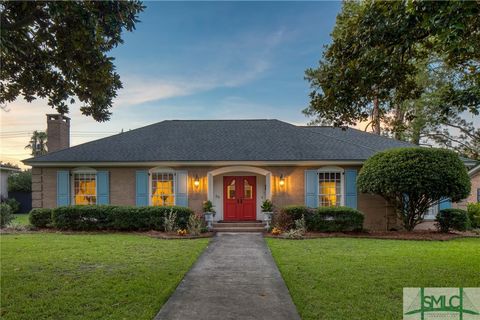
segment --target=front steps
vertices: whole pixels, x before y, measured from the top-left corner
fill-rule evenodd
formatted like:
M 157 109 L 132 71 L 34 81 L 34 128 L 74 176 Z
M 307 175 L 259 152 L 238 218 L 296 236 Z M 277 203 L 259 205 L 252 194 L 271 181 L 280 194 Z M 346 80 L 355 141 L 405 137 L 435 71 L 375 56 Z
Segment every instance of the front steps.
M 263 222 L 255 221 L 251 221 L 227 222 L 222 221 L 213 223 L 213 231 L 216 232 L 265 232 L 265 225 Z

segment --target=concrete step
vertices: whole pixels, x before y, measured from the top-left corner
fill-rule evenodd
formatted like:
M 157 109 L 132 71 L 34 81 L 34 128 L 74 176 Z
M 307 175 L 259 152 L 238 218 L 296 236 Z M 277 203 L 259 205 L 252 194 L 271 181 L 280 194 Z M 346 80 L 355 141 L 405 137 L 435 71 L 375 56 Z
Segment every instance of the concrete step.
M 265 231 L 264 227 L 214 227 L 213 230 L 215 232 L 263 232 Z
M 219 222 L 213 223 L 213 225 L 214 229 L 216 227 L 264 227 L 265 224 L 261 222 Z

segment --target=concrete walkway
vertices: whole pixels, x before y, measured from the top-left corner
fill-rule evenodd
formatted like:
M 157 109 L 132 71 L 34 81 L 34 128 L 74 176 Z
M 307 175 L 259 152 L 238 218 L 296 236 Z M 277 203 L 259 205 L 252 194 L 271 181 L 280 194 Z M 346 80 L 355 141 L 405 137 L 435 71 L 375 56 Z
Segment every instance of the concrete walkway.
M 300 318 L 292 301 L 287 288 L 261 234 L 240 234 L 218 233 L 206 250 L 181 282 L 174 293 L 160 311 L 155 319 L 169 320 L 174 319 L 197 319 L 201 320 L 232 319 L 259 319 L 294 320 Z

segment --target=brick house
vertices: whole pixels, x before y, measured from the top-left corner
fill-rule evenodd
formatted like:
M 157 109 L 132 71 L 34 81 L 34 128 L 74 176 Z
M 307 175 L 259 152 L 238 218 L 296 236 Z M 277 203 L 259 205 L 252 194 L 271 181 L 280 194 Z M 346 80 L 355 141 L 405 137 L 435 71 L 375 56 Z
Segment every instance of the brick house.
M 171 205 L 188 206 L 197 212 L 201 211 L 203 201 L 211 199 L 217 212 L 216 220 L 228 221 L 261 220 L 261 203 L 266 199 L 271 199 L 275 206 L 302 204 L 310 207 L 343 205 L 358 209 L 365 214 L 365 228 L 372 230 L 388 230 L 398 224 L 393 210 L 380 196 L 358 193 L 356 185 L 356 177 L 364 161 L 377 152 L 391 148 L 411 146 L 411 144 L 349 128 L 317 127 L 297 126 L 277 120 L 182 120 L 165 121 L 69 148 L 69 133 L 70 119 L 61 115 L 47 115 L 49 154 L 22 161 L 32 167 L 33 208 L 51 208 L 64 205 L 103 204 L 138 206 L 153 205 Z M 449 201 L 439 206 L 450 207 Z M 427 218 L 432 220 L 435 209 Z

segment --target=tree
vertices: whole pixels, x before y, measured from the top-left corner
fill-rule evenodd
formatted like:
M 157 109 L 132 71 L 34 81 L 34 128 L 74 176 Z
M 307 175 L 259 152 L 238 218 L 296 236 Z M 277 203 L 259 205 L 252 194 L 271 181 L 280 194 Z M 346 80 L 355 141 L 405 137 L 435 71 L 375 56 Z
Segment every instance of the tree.
M 10 175 L 9 174 L 8 181 L 8 191 L 11 192 L 28 192 L 32 191 L 32 178 L 31 171 L 27 170 L 28 171 L 24 171 Z
M 46 143 L 47 141 L 47 135 L 45 132 L 37 131 L 35 130 L 31 136 L 29 144 L 25 146 L 25 149 L 31 149 L 31 155 L 35 157 L 36 156 L 43 155 L 47 153 Z
M 108 121 L 111 114 L 112 100 L 122 86 L 119 75 L 115 71 L 114 58 L 107 55 L 110 50 L 122 43 L 122 30 L 133 31 L 138 15 L 145 8 L 140 1 L 110 1 L 0 1 L 1 26 L 0 31 L 2 68 L 0 68 L 0 104 L 11 102 L 21 95 L 28 103 L 39 97 L 48 99 L 48 104 L 62 114 L 68 113 L 69 109 L 68 104 L 74 104 L 76 99 L 84 103 L 80 110 L 84 115 L 93 117 L 97 121 Z
M 330 123 L 339 126 L 352 125 L 370 119 L 379 134 L 378 122 L 392 116 L 396 122 L 401 124 L 405 116 L 400 105 L 407 100 L 418 99 L 425 90 L 415 79 L 422 69 L 417 62 L 427 60 L 433 56 L 439 59 L 454 75 L 440 93 L 437 108 L 441 115 L 447 117 L 467 111 L 478 116 L 480 107 L 480 7 L 477 2 L 443 2 L 409 1 L 385 2 L 369 0 L 360 2 L 345 2 L 332 33 L 332 43 L 326 47 L 317 69 L 306 69 L 306 78 L 311 84 L 310 105 L 303 111 L 306 115 L 315 117 L 316 122 Z
M 470 192 L 471 185 L 467 170 L 457 154 L 450 150 L 414 147 L 394 149 L 378 153 L 367 160 L 359 173 L 357 184 L 360 191 L 380 195 L 396 208 L 397 214 L 402 221 L 405 228 L 410 231 L 418 224 L 423 221 L 424 215 L 431 206 L 446 198 L 450 199 L 455 202 L 467 197 Z

